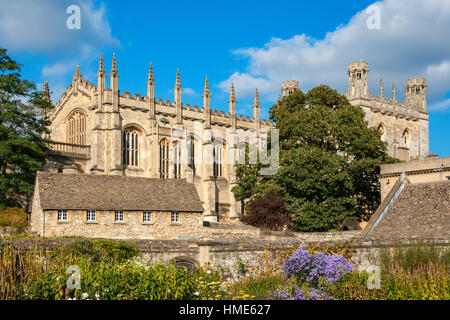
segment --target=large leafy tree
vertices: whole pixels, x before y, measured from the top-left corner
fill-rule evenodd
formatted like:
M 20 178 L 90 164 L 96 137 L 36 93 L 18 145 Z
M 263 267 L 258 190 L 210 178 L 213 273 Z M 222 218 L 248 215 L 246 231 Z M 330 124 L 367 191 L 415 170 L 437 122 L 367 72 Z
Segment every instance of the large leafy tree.
M 311 89 L 307 94 L 297 91 L 270 108 L 270 117 L 279 129 L 280 151 L 280 167 L 276 174 L 271 176 L 260 176 L 259 171 L 261 164 L 237 164 L 237 175 L 239 182 L 233 189 L 236 198 L 242 201 L 263 194 L 269 190 L 283 196 L 288 213 L 298 231 L 324 231 L 342 227 L 343 223 L 350 218 L 367 219 L 379 203 L 379 186 L 377 176 L 380 164 L 395 161 L 387 155 L 386 144 L 381 140 L 379 132 L 373 128 L 369 128 L 361 108 L 350 104 L 346 97 L 327 86 L 323 85 Z
M 21 78 L 21 70 L 22 66 L 8 56 L 5 49 L 0 48 L 0 208 L 20 205 L 20 197 L 32 193 L 35 173 L 41 166 L 46 157 L 46 145 L 47 139 L 43 138 L 44 134 L 49 132 L 46 128 L 46 121 L 43 116 L 46 110 L 50 110 L 52 106 L 47 93 L 36 90 L 36 86 L 31 82 Z

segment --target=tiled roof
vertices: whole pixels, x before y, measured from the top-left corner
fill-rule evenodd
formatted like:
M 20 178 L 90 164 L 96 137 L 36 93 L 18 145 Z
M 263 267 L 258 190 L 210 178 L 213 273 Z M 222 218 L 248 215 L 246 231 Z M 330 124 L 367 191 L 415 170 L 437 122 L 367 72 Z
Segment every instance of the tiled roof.
M 166 211 L 203 212 L 203 207 L 194 184 L 188 183 L 183 179 L 156 179 L 105 175 L 73 174 L 56 174 L 44 172 L 38 172 L 37 177 L 41 208 L 45 210 L 56 209 L 85 209 L 108 210 L 133 210 L 140 211 L 145 210 Z
M 423 239 L 450 238 L 450 181 L 439 181 L 426 183 L 406 184 L 401 192 L 383 216 L 373 217 L 379 219 L 372 232 L 367 235 L 367 239 L 403 239 L 410 238 Z M 375 221 L 369 221 L 368 226 L 373 226 Z

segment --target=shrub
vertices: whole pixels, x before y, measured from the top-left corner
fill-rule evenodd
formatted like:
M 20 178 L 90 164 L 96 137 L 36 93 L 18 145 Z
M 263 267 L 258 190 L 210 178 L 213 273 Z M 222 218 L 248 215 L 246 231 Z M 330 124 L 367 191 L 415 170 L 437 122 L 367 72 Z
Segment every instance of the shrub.
M 94 263 L 81 257 L 75 264 L 80 268 L 81 288 L 70 290 L 67 286 L 67 280 L 70 275 L 66 273 L 68 265 L 64 268 L 52 269 L 44 273 L 27 284 L 25 291 L 29 299 L 74 299 L 79 300 L 83 299 L 108 300 L 136 300 L 192 299 L 195 286 L 195 275 L 190 274 L 186 268 L 180 268 L 171 264 L 167 265 L 157 264 L 150 266 L 137 265 L 128 261 L 122 264 L 112 263 Z
M 0 210 L 0 226 L 9 226 L 14 227 L 20 230 L 28 226 L 28 220 L 27 215 L 23 209 L 15 207 L 11 207 L 3 210 Z
M 332 255 L 321 252 L 311 255 L 307 250 L 300 248 L 292 254 L 293 255 L 286 260 L 283 265 L 283 270 L 288 278 L 294 277 L 301 281 L 309 283 L 318 287 L 320 278 L 325 279 L 328 283 L 332 283 L 338 281 L 340 277 L 352 271 L 354 269 L 349 261 L 340 255 Z
M 279 231 L 284 229 L 290 224 L 290 219 L 288 218 L 286 208 L 282 197 L 271 192 L 269 192 L 261 196 L 257 196 L 248 203 L 247 215 L 242 218 L 242 221 L 256 227 L 266 228 L 270 230 Z
M 122 241 L 98 240 L 81 239 L 65 246 L 59 247 L 53 255 L 59 254 L 59 251 L 63 251 L 67 255 L 69 254 L 74 256 L 87 258 L 94 262 L 107 261 L 113 261 L 122 262 L 130 259 L 139 254 L 139 251 L 135 245 Z
M 133 244 L 123 241 L 95 240 L 93 246 L 99 249 L 107 256 L 111 258 L 115 259 L 119 261 L 125 261 L 130 259 L 138 255 L 139 251 L 137 247 Z

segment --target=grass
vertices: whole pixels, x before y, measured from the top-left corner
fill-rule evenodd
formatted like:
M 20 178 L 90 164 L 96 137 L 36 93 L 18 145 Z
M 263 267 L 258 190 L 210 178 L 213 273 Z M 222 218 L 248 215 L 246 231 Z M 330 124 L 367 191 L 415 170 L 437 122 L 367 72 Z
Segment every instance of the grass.
M 3 209 L 5 210 L 0 210 L 0 226 L 5 226 L 14 227 L 18 230 L 21 231 L 28 226 L 28 220 L 27 215 L 24 211 L 23 209 L 14 207 L 13 208 Z

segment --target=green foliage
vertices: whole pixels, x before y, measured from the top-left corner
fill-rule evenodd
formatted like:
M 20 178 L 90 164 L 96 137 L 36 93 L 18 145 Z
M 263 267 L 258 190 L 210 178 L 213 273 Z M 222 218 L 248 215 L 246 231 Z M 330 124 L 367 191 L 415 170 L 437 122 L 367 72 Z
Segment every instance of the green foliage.
M 0 226 L 9 226 L 14 227 L 19 231 L 23 230 L 24 228 L 28 226 L 28 222 L 27 215 L 22 208 L 13 207 L 12 208 L 8 208 L 3 210 L 0 210 Z
M 130 259 L 138 255 L 139 251 L 136 246 L 130 243 L 123 241 L 96 240 L 94 243 L 94 247 L 100 249 L 105 254 L 110 257 L 116 260 L 121 261 L 125 261 Z
M 66 255 L 71 255 L 88 259 L 94 262 L 107 261 L 111 261 L 124 262 L 138 255 L 139 251 L 135 245 L 122 241 L 100 240 L 95 240 L 81 239 L 58 249 L 53 255 L 59 255 L 61 250 Z
M 279 130 L 280 148 L 280 168 L 274 176 L 262 176 L 258 174 L 262 164 L 236 164 L 236 172 L 239 182 L 233 189 L 236 198 L 242 201 L 261 195 L 269 190 L 281 195 L 284 199 L 287 210 L 297 231 L 323 231 L 342 228 L 344 221 L 353 217 L 365 219 L 377 208 L 379 199 L 379 186 L 377 176 L 380 164 L 396 161 L 387 156 L 386 143 L 382 142 L 378 131 L 374 128 L 369 128 L 361 108 L 350 104 L 346 98 L 327 86 L 322 85 L 314 88 L 305 94 L 301 90 L 285 98 L 279 103 L 271 107 L 270 116 Z
M 400 245 L 390 249 L 384 248 L 380 254 L 380 262 L 385 270 L 392 270 L 400 267 L 403 270 L 412 270 L 419 269 L 430 264 L 440 264 L 450 271 L 450 248 L 440 249 L 433 244 L 425 245 L 421 243 L 417 243 L 411 246 L 404 246 Z
M 78 300 L 86 299 L 103 300 L 136 300 L 188 299 L 192 297 L 195 281 L 195 276 L 190 275 L 185 268 L 179 268 L 171 264 L 167 265 L 157 264 L 150 266 L 137 265 L 131 262 L 121 264 L 107 263 L 93 263 L 89 260 L 81 258 L 76 261 L 76 265 L 80 268 L 81 288 L 71 290 L 67 288 L 67 281 L 70 275 L 66 272 L 68 268 L 49 270 L 28 284 L 25 291 L 30 299 L 61 299 L 74 298 Z
M 5 208 L 13 206 L 20 206 L 18 199 L 19 195 L 32 194 L 36 170 L 40 169 L 43 162 L 46 158 L 46 148 L 45 144 L 47 140 L 42 138 L 42 134 L 48 132 L 45 126 L 48 122 L 43 119 L 44 110 L 49 110 L 53 107 L 44 92 L 36 91 L 36 86 L 30 81 L 21 79 L 21 66 L 6 54 L 6 49 L 0 48 L 0 208 Z
M 268 299 L 271 299 L 271 295 L 273 291 L 283 288 L 285 281 L 281 275 L 274 274 L 272 275 L 251 275 L 234 284 L 234 290 L 237 292 L 243 291 L 244 292 L 258 300 Z
M 398 246 L 392 249 L 385 249 L 381 251 L 378 262 L 381 268 L 380 282 L 380 289 L 368 289 L 367 282 L 370 275 L 364 271 L 362 272 L 355 271 L 341 279 L 336 283 L 328 288 L 330 294 L 337 299 L 342 300 L 367 300 L 371 299 L 378 300 L 448 300 L 450 297 L 450 272 L 449 248 L 439 249 L 435 246 L 431 245 L 424 245 L 419 243 L 412 246 Z

